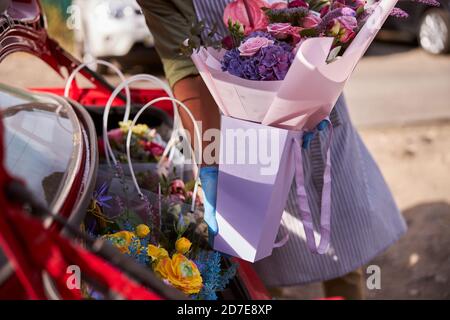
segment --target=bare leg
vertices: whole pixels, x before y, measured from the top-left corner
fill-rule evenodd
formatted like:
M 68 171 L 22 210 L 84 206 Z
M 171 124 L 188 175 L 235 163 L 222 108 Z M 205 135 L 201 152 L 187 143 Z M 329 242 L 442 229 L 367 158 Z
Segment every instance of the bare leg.
M 364 299 L 363 282 L 363 274 L 362 269 L 358 269 L 338 278 L 334 279 L 323 282 L 323 286 L 326 297 L 342 297 L 347 300 L 360 300 Z

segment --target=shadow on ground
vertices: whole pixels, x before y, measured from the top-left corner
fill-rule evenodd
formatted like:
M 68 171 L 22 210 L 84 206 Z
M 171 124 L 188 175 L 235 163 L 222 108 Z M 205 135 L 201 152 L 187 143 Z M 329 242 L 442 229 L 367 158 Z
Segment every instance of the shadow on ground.
M 381 266 L 382 278 L 381 290 L 367 291 L 368 298 L 383 299 L 450 299 L 450 204 L 443 202 L 437 202 L 418 205 L 403 212 L 409 228 L 407 233 L 400 241 L 371 263 Z
M 366 290 L 367 299 L 450 299 L 450 204 L 445 202 L 434 202 L 421 204 L 406 210 L 403 213 L 408 225 L 408 232 L 394 245 L 381 255 L 373 260 L 369 265 L 378 265 L 381 269 L 381 290 Z M 281 289 L 280 293 L 282 298 L 289 299 L 312 299 L 321 298 L 323 294 L 321 284 L 315 283 L 309 285 Z

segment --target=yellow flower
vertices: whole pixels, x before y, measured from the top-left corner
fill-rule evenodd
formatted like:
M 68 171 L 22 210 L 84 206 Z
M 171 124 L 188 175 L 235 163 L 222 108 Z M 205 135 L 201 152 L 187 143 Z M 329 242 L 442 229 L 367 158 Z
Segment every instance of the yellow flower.
M 149 255 L 152 259 L 153 260 L 157 260 L 169 256 L 168 252 L 164 248 L 155 246 L 153 245 L 149 245 L 147 251 L 148 257 Z
M 139 238 L 143 238 L 147 236 L 150 232 L 150 228 L 146 225 L 145 224 L 141 224 L 137 226 L 135 232 L 136 230 L 136 234 Z
M 133 121 L 129 120 L 125 122 L 122 122 L 124 121 L 119 122 L 119 126 L 123 133 L 126 134 L 129 130 L 129 128 L 132 122 Z
M 149 127 L 145 124 L 136 124 L 133 128 L 132 130 L 133 134 L 134 134 L 140 137 L 144 136 L 149 130 Z M 126 122 L 119 122 L 119 126 L 123 133 L 127 134 L 129 130 L 133 121 L 129 120 Z
M 172 258 L 168 257 L 159 260 L 155 268 L 155 272 L 161 276 L 164 279 L 168 280 L 171 285 L 189 295 L 198 293 L 201 289 L 203 285 L 201 275 L 195 263 L 187 258 L 183 255 L 177 253 L 172 256 Z
M 129 253 L 129 247 L 135 237 L 134 233 L 127 231 L 121 231 L 116 233 L 104 236 L 104 238 L 105 238 L 111 241 L 111 242 L 120 252 L 125 253 Z
M 143 124 L 136 124 L 138 125 L 134 126 L 132 132 L 136 135 L 141 137 L 145 135 L 148 132 L 149 128 L 147 125 Z
M 184 237 L 181 237 L 176 241 L 175 246 L 177 252 L 183 254 L 187 253 L 190 249 L 192 244 L 191 241 Z

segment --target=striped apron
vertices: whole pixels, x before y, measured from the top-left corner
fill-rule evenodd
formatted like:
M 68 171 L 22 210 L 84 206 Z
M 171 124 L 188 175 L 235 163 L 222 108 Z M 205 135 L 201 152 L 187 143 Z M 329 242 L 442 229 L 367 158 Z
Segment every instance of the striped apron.
M 327 253 L 322 255 L 311 253 L 306 243 L 304 230 L 298 211 L 296 189 L 295 184 L 292 186 L 278 235 L 279 239 L 283 239 L 289 233 L 289 240 L 283 247 L 274 249 L 271 256 L 255 263 L 255 268 L 267 286 L 289 286 L 336 278 L 344 275 L 367 263 L 399 239 L 406 231 L 406 224 L 397 207 L 380 171 L 351 122 L 344 98 L 341 95 L 330 117 L 333 128 L 333 138 L 331 143 L 332 183 L 331 200 L 331 239 L 330 248 Z M 303 164 L 305 175 L 305 185 L 316 231 L 320 229 L 320 207 L 324 165 L 326 158 L 326 146 L 329 133 L 327 129 L 317 134 L 308 148 L 303 150 Z M 223 9 L 230 0 L 193 0 L 198 19 L 210 26 L 216 24 L 220 34 L 226 34 L 226 29 L 222 22 Z

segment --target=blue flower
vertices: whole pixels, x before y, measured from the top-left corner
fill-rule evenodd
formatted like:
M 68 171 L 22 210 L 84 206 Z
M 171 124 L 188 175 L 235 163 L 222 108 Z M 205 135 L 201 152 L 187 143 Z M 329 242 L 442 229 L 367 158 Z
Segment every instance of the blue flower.
M 203 287 L 199 294 L 195 296 L 196 299 L 203 300 L 217 300 L 217 292 L 223 291 L 226 287 L 231 279 L 235 276 L 237 267 L 234 263 L 228 270 L 222 271 L 221 262 L 222 256 L 219 252 L 207 251 L 201 251 L 198 256 L 195 262 L 203 278 Z
M 94 191 L 93 197 L 97 204 L 101 207 L 111 208 L 111 206 L 106 202 L 112 199 L 112 196 L 106 195 L 108 191 L 108 186 L 106 182 L 104 182 L 98 189 Z

